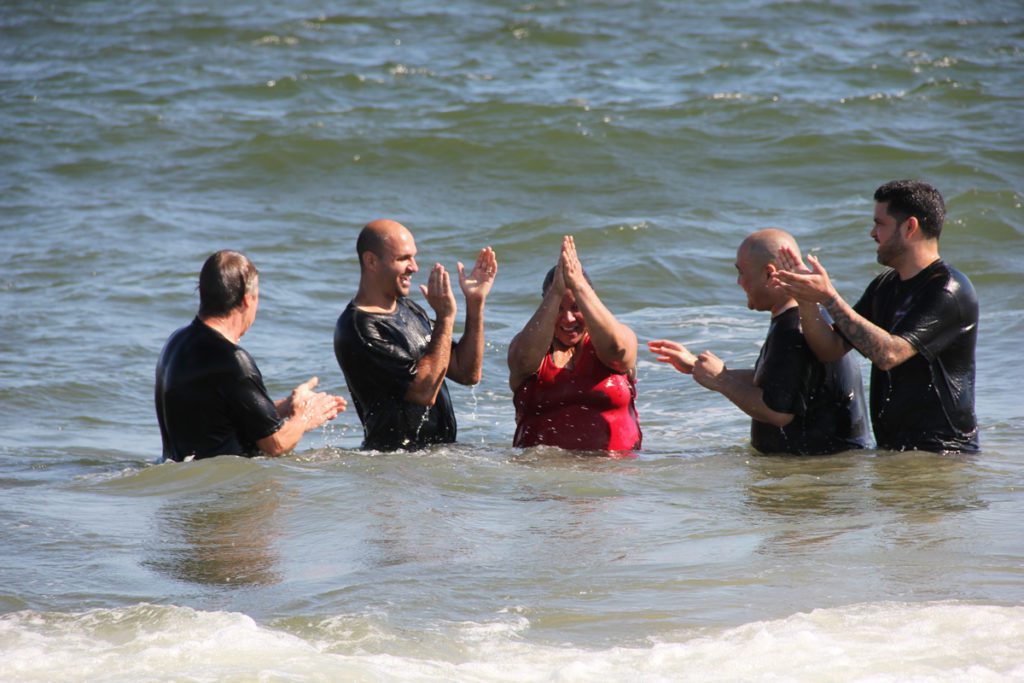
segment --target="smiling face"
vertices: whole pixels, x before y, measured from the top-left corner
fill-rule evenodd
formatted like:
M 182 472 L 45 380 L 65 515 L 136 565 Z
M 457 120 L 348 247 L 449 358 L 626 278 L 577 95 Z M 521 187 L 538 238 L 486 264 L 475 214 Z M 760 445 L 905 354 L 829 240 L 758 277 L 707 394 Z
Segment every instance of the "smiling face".
M 392 298 L 408 295 L 411 287 L 411 276 L 419 270 L 415 258 L 417 251 L 413 236 L 405 227 L 395 223 L 394 228 L 390 229 L 384 237 L 381 252 L 376 261 L 376 281 L 381 292 Z
M 576 303 L 574 296 L 571 291 L 566 291 L 560 304 L 554 331 L 554 341 L 565 348 L 574 347 L 582 341 L 587 331 L 586 323 Z
M 871 235 L 878 245 L 876 254 L 878 263 L 895 269 L 908 248 L 905 236 L 901 228 L 903 223 L 888 213 L 888 202 L 878 202 L 875 207 Z

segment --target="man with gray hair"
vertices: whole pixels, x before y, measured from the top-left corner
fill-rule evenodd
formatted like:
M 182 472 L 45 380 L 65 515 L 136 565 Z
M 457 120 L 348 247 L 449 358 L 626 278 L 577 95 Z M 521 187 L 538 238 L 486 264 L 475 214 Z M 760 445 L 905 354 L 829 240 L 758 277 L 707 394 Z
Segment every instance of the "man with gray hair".
M 797 249 L 795 239 L 782 229 L 765 229 L 750 234 L 738 248 L 735 265 L 738 272 L 737 282 L 747 295 L 748 309 L 772 312 L 771 325 L 754 369 L 728 369 L 722 360 L 709 350 L 695 356 L 681 344 L 667 340 L 650 341 L 648 346 L 658 359 L 693 377 L 701 386 L 722 394 L 752 418 L 751 441 L 754 448 L 764 453 L 818 455 L 865 447 L 868 428 L 860 369 L 852 358 L 845 357 L 831 363 L 822 363 L 815 356 L 802 333 L 797 301 L 778 287 L 769 287 L 773 274 L 779 269 L 778 258 L 782 248 Z
M 211 255 L 203 265 L 199 280 L 200 304 L 198 314 L 191 324 L 176 331 L 165 344 L 156 367 L 155 403 L 163 444 L 163 460 L 186 461 L 228 454 L 250 457 L 261 454 L 277 456 L 292 450 L 305 433 L 335 418 L 348 405 L 343 397 L 313 391 L 319 379 L 313 377 L 293 389 L 289 396 L 276 402 L 270 399 L 255 360 L 237 343 L 254 322 L 259 300 L 258 270 L 245 255 L 235 251 L 223 250 Z

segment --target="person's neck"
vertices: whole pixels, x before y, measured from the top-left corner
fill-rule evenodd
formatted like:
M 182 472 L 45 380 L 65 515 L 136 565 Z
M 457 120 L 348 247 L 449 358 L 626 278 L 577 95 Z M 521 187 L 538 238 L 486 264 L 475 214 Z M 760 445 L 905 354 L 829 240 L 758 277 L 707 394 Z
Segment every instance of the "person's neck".
M 237 345 L 246 331 L 243 316 L 232 313 L 225 317 L 208 317 L 198 316 L 201 322 L 218 333 L 232 343 Z
M 902 281 L 908 280 L 916 276 L 923 270 L 940 258 L 938 250 L 938 245 L 936 241 L 931 241 L 926 243 L 922 243 L 917 249 L 910 250 L 904 254 L 902 261 L 894 267 Z
M 792 298 L 789 298 L 774 305 L 771 310 L 771 317 L 774 318 L 788 310 L 799 305 L 796 300 Z
M 380 313 L 386 313 L 395 312 L 397 305 L 397 297 L 385 293 L 361 280 L 360 285 L 353 302 L 359 309 L 367 312 Z

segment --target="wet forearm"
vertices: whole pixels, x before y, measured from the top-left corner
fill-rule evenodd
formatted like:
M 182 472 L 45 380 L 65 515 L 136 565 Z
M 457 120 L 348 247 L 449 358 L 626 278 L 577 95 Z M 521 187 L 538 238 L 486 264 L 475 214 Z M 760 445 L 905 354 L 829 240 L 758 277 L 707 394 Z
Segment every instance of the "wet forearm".
M 416 376 L 405 393 L 404 400 L 420 405 L 433 405 L 450 363 L 451 342 L 453 327 L 453 316 L 446 316 L 436 319 L 432 332 L 431 340 L 417 365 Z
M 482 304 L 478 306 L 467 307 L 465 329 L 458 343 L 454 345 L 450 365 L 446 375 L 454 381 L 464 385 L 476 385 L 482 378 L 482 362 L 485 345 L 484 330 L 484 308 Z
M 851 344 L 882 370 L 888 370 L 900 364 L 915 354 L 916 350 L 904 339 L 893 335 L 862 317 L 839 296 L 835 295 L 823 305 L 833 320 L 833 324 Z

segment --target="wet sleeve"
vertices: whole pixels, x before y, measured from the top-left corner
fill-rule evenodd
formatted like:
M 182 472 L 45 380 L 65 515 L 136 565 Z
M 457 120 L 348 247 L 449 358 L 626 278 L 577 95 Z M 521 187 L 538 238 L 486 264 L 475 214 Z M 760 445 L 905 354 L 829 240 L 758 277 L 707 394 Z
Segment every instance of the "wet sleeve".
M 862 294 L 860 298 L 853 307 L 854 311 L 861 316 L 874 324 L 878 324 L 873 315 L 871 304 L 874 298 L 880 279 L 876 277 L 868 286 Z M 836 326 L 836 330 L 844 340 L 849 341 Z
M 266 389 L 260 372 L 249 354 L 240 348 L 235 355 L 239 365 L 239 374 L 230 391 L 229 404 L 236 429 L 244 442 L 254 443 L 277 432 L 284 423 Z
M 805 413 L 803 390 L 804 365 L 807 353 L 806 344 L 802 335 L 797 330 L 780 330 L 761 362 L 760 381 L 763 401 L 767 407 L 776 412 L 800 415 Z
M 963 333 L 965 322 L 960 303 L 954 293 L 943 287 L 919 297 L 894 327 L 891 333 L 906 339 L 924 358 L 931 361 Z

